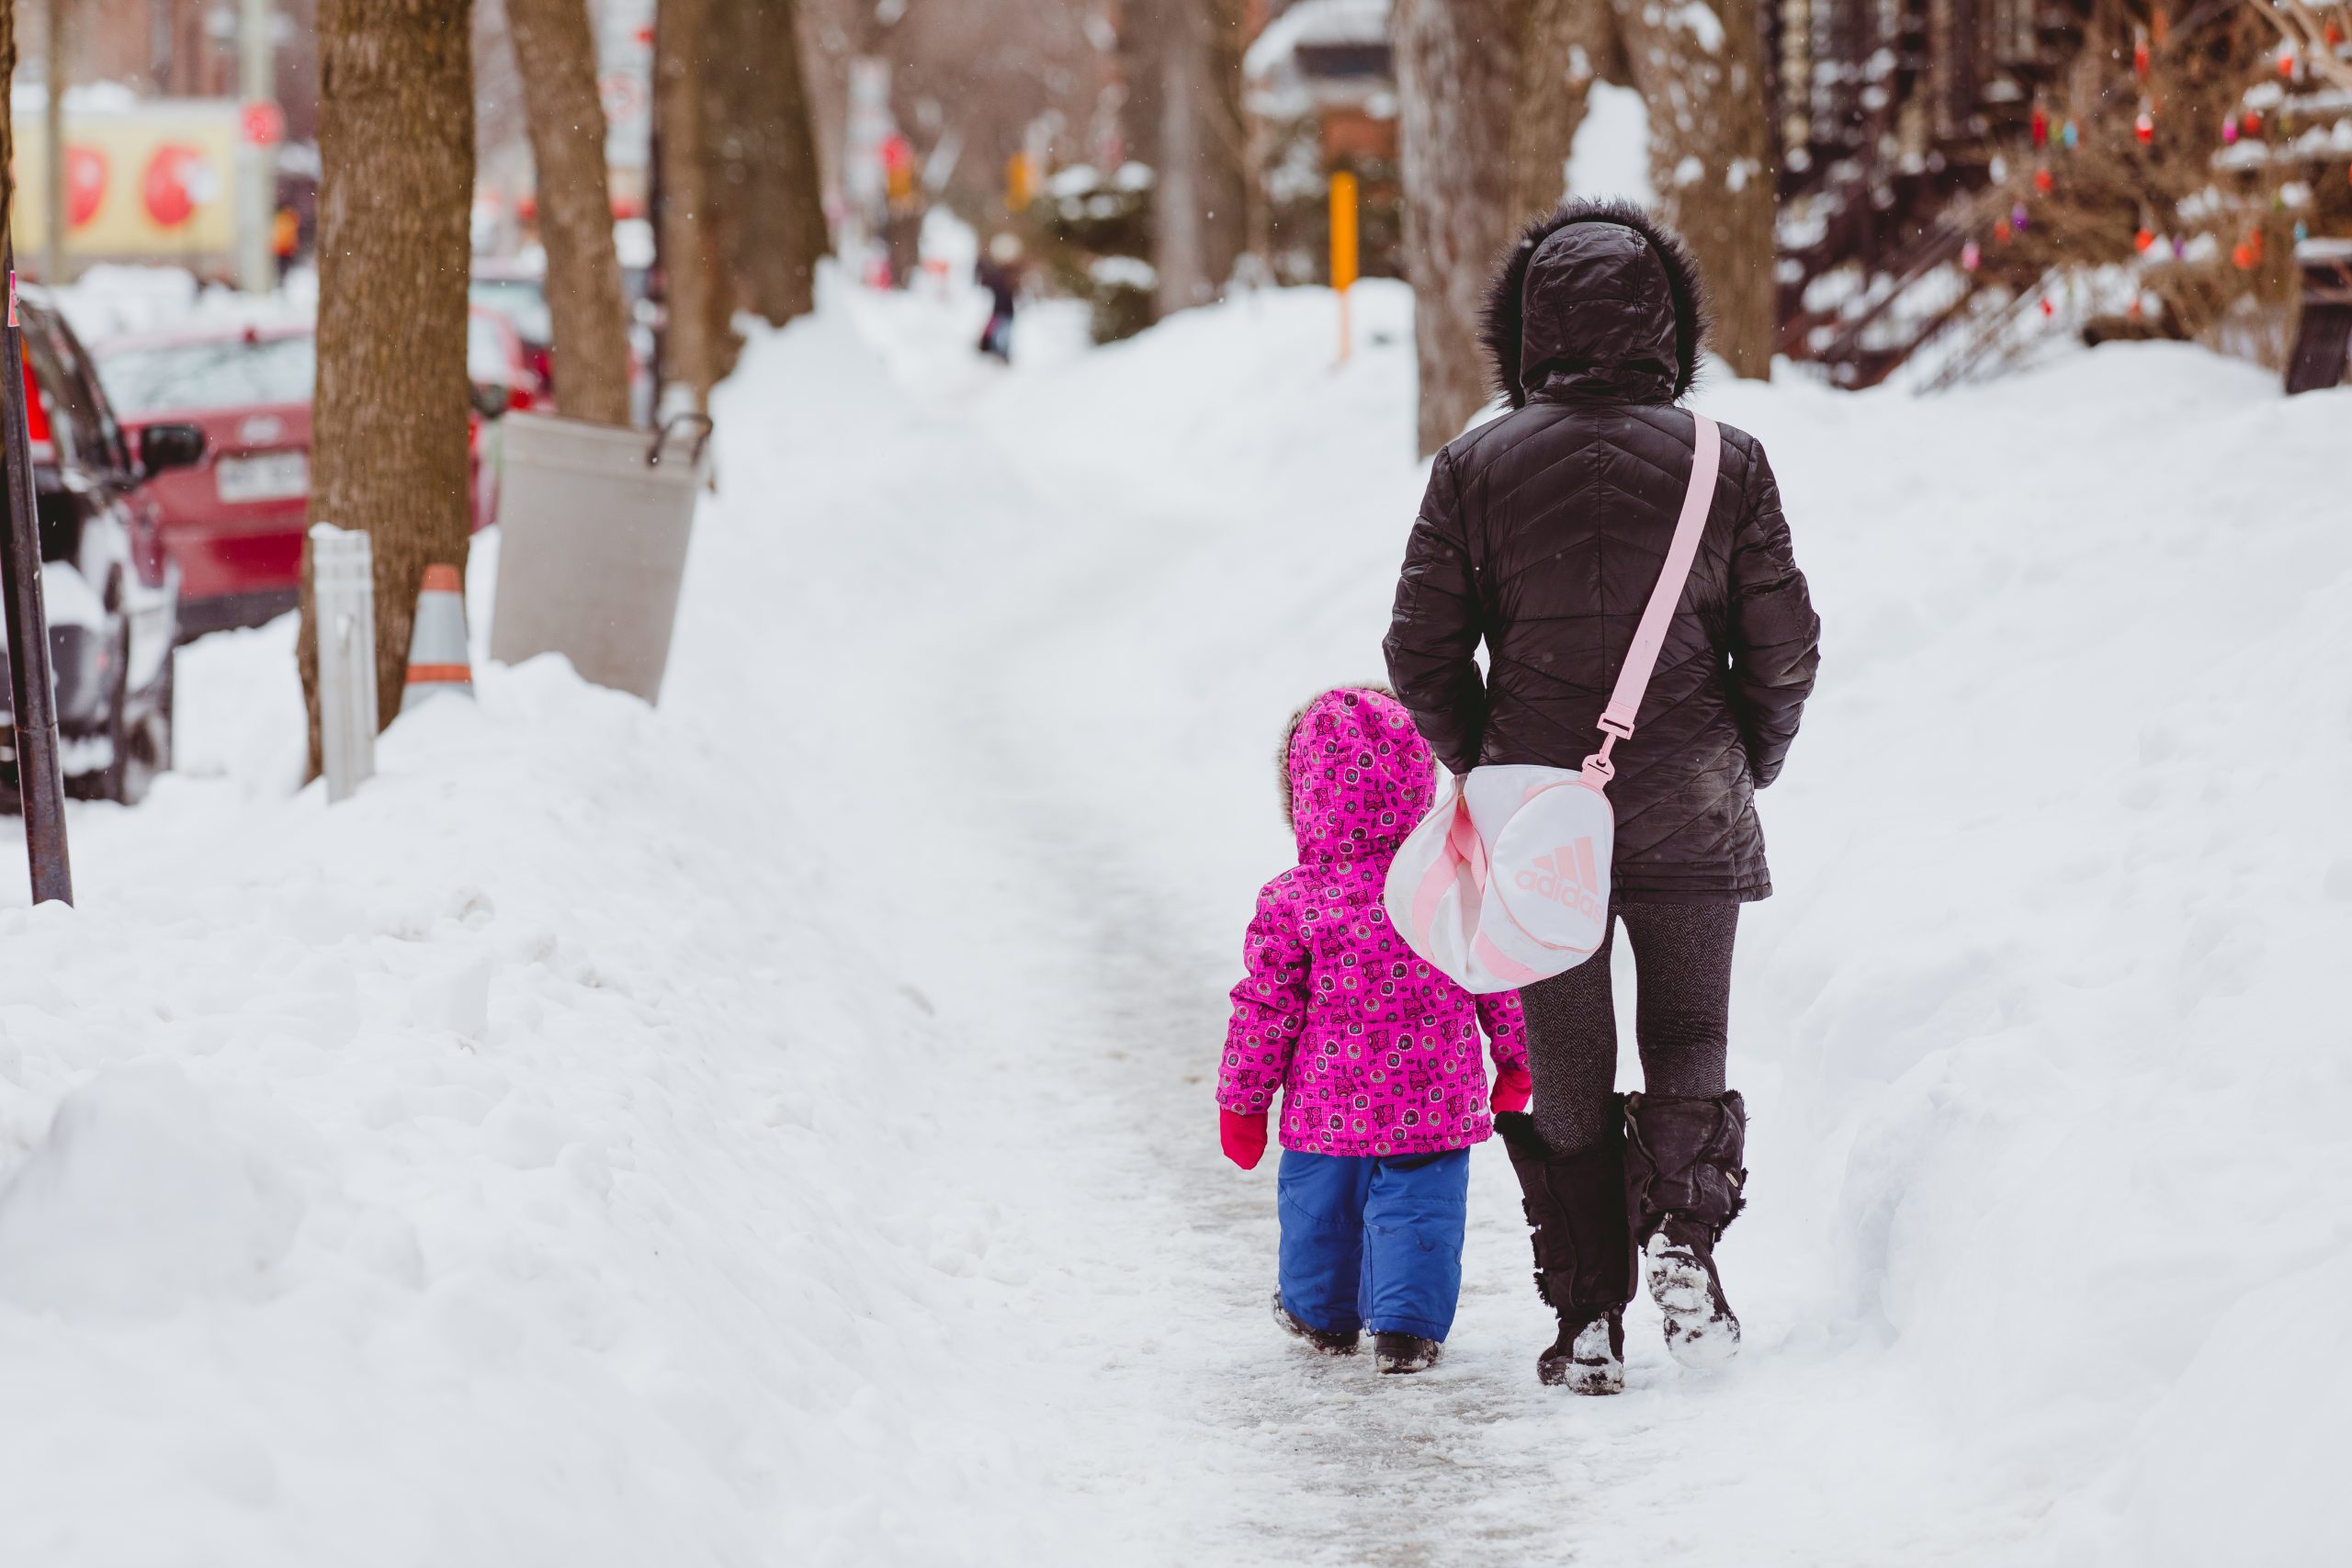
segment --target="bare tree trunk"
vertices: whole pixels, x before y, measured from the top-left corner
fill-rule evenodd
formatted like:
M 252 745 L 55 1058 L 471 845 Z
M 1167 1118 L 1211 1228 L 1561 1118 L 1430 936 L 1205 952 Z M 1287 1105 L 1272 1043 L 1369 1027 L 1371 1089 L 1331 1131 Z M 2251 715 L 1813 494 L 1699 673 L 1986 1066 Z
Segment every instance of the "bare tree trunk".
M 742 304 L 746 286 L 734 263 L 739 253 L 737 215 L 723 198 L 722 169 L 715 158 L 706 164 L 702 220 L 703 243 L 709 258 L 711 285 L 707 296 L 707 316 L 706 331 L 714 356 L 711 371 L 714 384 L 730 374 L 738 362 L 742 342 L 733 326 L 734 316 Z M 716 134 L 719 129 L 707 110 L 706 136 Z
M 816 107 L 809 84 L 797 0 L 765 0 L 761 11 L 773 19 L 768 33 L 771 124 L 768 140 L 778 260 L 772 291 L 762 293 L 758 307 L 764 318 L 776 325 L 814 310 L 816 272 L 832 248 L 823 197 L 824 180 L 816 131 Z
M 1630 75 L 1610 0 L 1521 0 L 1518 28 L 1516 96 L 1511 121 L 1511 185 L 1509 205 L 1513 222 L 1524 222 L 1549 214 L 1566 194 L 1565 165 L 1587 108 L 1590 86 L 1596 79 L 1629 85 Z
M 741 201 L 730 186 L 730 166 L 748 155 L 743 119 L 751 94 L 729 88 L 741 75 L 729 67 L 752 30 L 753 0 L 700 0 L 705 19 L 698 37 L 690 41 L 696 56 L 692 68 L 699 73 L 701 129 L 704 166 L 701 207 L 702 242 L 714 277 L 708 298 L 708 333 L 715 355 L 713 379 L 723 379 L 734 368 L 742 344 L 732 322 L 749 290 L 741 264 Z
M 311 511 L 313 520 L 368 531 L 373 543 L 379 714 L 386 724 L 400 712 L 416 593 L 427 564 L 466 565 L 469 539 L 467 291 L 475 145 L 468 0 L 323 0 L 318 16 L 321 59 L 318 352 Z M 319 766 L 316 626 L 306 566 L 298 659 L 309 710 L 311 767 Z
M 777 326 L 814 309 L 815 269 L 831 248 L 808 89 L 798 29 L 797 0 L 736 0 L 729 8 L 735 22 L 730 46 L 712 62 L 720 80 L 718 96 L 728 105 L 728 144 L 722 150 L 734 264 L 754 312 Z
M 1203 151 L 1200 175 L 1203 201 L 1204 253 L 1213 284 L 1221 290 L 1231 280 L 1235 266 L 1249 245 L 1250 203 L 1253 198 L 1248 123 L 1243 107 L 1243 58 L 1247 48 L 1245 0 L 1203 0 L 1196 24 L 1202 34 L 1204 77 L 1201 116 Z
M 1576 130 L 1582 120 L 1592 73 L 1573 71 L 1569 46 L 1578 23 L 1597 7 L 1576 0 L 1522 0 L 1518 8 L 1515 62 L 1517 67 L 1510 127 L 1510 184 L 1506 204 L 1512 221 L 1525 222 L 1555 209 L 1566 191 L 1565 164 Z
M 1159 172 L 1164 163 L 1159 148 L 1163 113 L 1159 62 L 1162 51 L 1159 9 L 1165 0 L 1122 0 L 1117 11 L 1118 66 L 1125 91 L 1120 107 L 1121 124 L 1126 138 L 1125 155 Z
M 665 368 L 670 378 L 692 389 L 696 408 L 707 410 L 710 390 L 723 376 L 727 355 L 721 335 L 732 285 L 715 243 L 710 197 L 713 162 L 703 59 L 711 17 L 710 0 L 663 0 L 658 16 L 655 84 L 660 185 L 659 235 L 665 302 Z
M 1153 234 L 1158 312 L 1162 315 L 1206 302 L 1212 292 L 1202 229 L 1202 199 L 1198 186 L 1202 129 L 1198 123 L 1205 73 L 1204 57 L 1187 14 L 1164 17 L 1158 62 L 1160 115 Z
M 1611 0 L 1634 81 L 1649 108 L 1653 176 L 1665 215 L 1686 239 L 1708 285 L 1716 320 L 1710 344 L 1737 376 L 1768 376 L 1778 333 L 1773 277 L 1776 160 L 1765 94 L 1757 0 L 1718 0 L 1710 7 L 1662 7 L 1645 0 Z
M 605 156 L 605 121 L 597 88 L 594 49 L 584 0 L 507 0 L 506 11 L 523 86 L 537 181 L 540 232 L 547 254 L 547 288 L 555 345 L 559 407 L 568 417 L 616 426 L 629 423 L 628 352 L 620 272 L 614 243 L 608 172 Z
M 1250 190 L 1248 130 L 1241 109 L 1242 6 L 1239 0 L 1147 0 L 1130 11 L 1134 70 L 1142 86 L 1128 101 L 1138 118 L 1139 153 L 1156 171 L 1153 264 L 1159 276 L 1158 308 L 1161 313 L 1205 303 L 1218 296 L 1248 243 Z
M 1517 35 L 1513 0 L 1397 0 L 1393 15 L 1400 105 L 1400 149 L 1407 266 L 1416 298 L 1415 333 L 1419 378 L 1418 445 L 1425 456 L 1453 438 L 1488 400 L 1487 375 L 1478 335 L 1485 288 L 1511 231 L 1510 201 L 1512 106 L 1518 68 L 1513 47 Z

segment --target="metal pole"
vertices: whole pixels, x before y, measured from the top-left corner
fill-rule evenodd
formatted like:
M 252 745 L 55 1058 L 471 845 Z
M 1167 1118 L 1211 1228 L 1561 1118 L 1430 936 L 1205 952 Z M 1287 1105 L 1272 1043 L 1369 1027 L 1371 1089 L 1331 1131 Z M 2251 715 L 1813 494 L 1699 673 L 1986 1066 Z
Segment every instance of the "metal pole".
M 6 458 L 6 528 L 0 532 L 0 596 L 5 598 L 17 769 L 25 825 L 33 901 L 73 902 L 49 637 L 42 592 L 41 558 L 25 395 L 25 354 L 17 313 L 13 234 L 0 228 L 0 261 L 5 261 L 7 290 L 5 329 L 0 336 L 0 453 Z
M 276 213 L 277 139 L 274 134 L 266 140 L 257 132 L 276 124 L 274 38 L 276 19 L 274 0 L 243 0 L 239 31 L 240 92 L 243 113 L 237 152 L 238 193 L 237 207 L 240 287 L 253 294 L 270 293 L 277 283 L 271 232 Z
M 374 590 L 371 539 L 368 534 L 319 523 L 310 530 L 313 605 L 317 639 L 322 751 L 330 805 L 349 797 L 373 773 L 375 739 L 379 728 L 373 617 Z
M 43 206 L 45 229 L 42 280 L 51 288 L 68 282 L 65 258 L 69 209 L 66 184 L 66 156 L 63 107 L 67 85 L 67 28 L 73 0 L 49 0 L 47 10 L 48 28 L 45 50 L 44 169 L 46 185 Z

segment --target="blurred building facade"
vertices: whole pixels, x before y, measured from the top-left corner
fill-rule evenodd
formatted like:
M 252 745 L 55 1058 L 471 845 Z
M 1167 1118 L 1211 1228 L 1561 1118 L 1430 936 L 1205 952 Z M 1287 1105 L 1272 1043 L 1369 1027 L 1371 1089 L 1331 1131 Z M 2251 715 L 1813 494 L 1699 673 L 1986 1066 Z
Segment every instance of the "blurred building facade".
M 238 95 L 238 29 L 241 9 L 232 0 L 74 0 L 67 10 L 67 74 L 74 85 L 114 84 L 141 97 L 232 97 Z M 315 0 L 275 0 L 276 97 L 286 116 L 286 136 L 289 141 L 309 142 L 315 138 L 318 73 Z M 50 6 L 18 6 L 19 80 L 36 74 L 45 53 Z
M 1330 175 L 1345 169 L 1359 179 L 1360 262 L 1365 276 L 1402 276 L 1404 267 L 1396 67 L 1389 32 L 1389 0 L 1272 0 L 1258 9 L 1259 26 L 1244 58 L 1244 103 L 1249 114 L 1251 159 L 1263 206 L 1257 247 L 1277 281 L 1294 283 L 1327 280 L 1329 232 L 1326 194 Z

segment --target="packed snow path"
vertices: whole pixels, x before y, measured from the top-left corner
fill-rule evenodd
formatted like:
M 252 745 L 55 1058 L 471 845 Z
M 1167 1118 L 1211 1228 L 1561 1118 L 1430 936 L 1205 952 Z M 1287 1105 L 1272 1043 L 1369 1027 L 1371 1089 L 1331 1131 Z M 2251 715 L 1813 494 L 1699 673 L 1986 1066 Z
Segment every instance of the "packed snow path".
M 0 1539 L 30 1562 L 411 1564 L 1213 1562 L 2171 1563 L 2323 1555 L 2345 1404 L 2352 1051 L 2330 987 L 2352 911 L 2352 850 L 2339 804 L 2352 742 L 2342 393 L 2283 403 L 2262 375 L 2176 347 L 2118 347 L 1940 400 L 1719 383 L 1704 404 L 1770 446 L 1827 627 L 1823 692 L 1765 815 L 1781 896 L 1743 916 L 1733 1074 L 1753 1107 L 1751 1207 L 1723 1248 L 1748 1348 L 1725 1374 L 1682 1373 L 1637 1305 L 1625 1396 L 1579 1401 L 1532 1382 L 1547 1327 L 1501 1151 L 1477 1152 L 1464 1307 L 1443 1366 L 1411 1381 L 1305 1358 L 1272 1326 L 1272 1161 L 1244 1177 L 1218 1157 L 1209 1086 L 1251 895 L 1292 856 L 1274 806 L 1273 749 L 1290 709 L 1323 685 L 1375 677 L 1394 567 L 1416 499 L 1405 299 L 1369 285 L 1355 362 L 1332 371 L 1329 297 L 1303 291 L 1184 316 L 1128 346 L 1081 354 L 1052 314 L 1030 323 L 1010 376 L 971 359 L 969 302 L 858 298 L 754 345 L 720 406 L 719 492 L 701 517 L 670 686 L 659 712 L 582 686 L 553 663 L 482 671 L 481 705 L 436 705 L 394 728 L 382 777 L 345 808 L 292 797 L 287 628 L 203 644 L 182 671 L 187 768 L 141 810 L 75 812 L 84 909 L 6 914 L 0 991 L 0 1377 L 21 1394 L 0 1440 Z

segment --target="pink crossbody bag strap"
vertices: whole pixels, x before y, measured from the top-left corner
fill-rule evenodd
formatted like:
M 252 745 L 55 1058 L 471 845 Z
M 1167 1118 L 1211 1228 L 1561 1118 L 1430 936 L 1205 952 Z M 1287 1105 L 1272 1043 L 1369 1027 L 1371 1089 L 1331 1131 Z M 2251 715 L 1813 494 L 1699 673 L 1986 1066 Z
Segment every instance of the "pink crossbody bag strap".
M 1646 604 L 1610 699 L 1598 723 L 1605 737 L 1599 750 L 1585 760 L 1582 770 L 1594 787 L 1605 787 L 1616 772 L 1609 755 L 1616 741 L 1634 735 L 1635 718 L 1675 613 L 1680 602 L 1710 513 L 1721 461 L 1721 438 L 1718 425 L 1704 414 L 1694 414 L 1694 452 L 1692 468 L 1677 525 L 1660 577 Z

